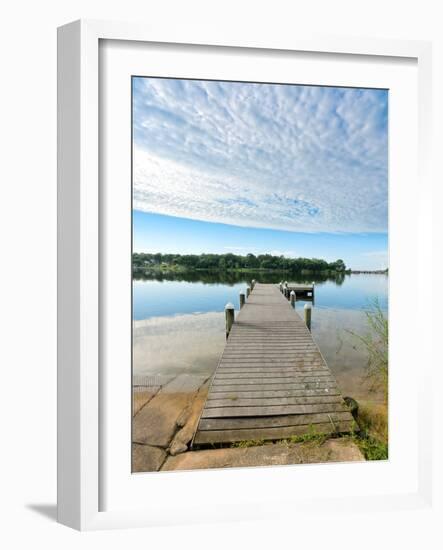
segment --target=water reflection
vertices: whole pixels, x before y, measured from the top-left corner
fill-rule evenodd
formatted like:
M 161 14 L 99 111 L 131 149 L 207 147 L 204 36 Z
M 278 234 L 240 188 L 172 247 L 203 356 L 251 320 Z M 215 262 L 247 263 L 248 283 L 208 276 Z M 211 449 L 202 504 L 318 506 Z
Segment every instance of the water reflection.
M 133 373 L 135 377 L 144 376 L 164 376 L 181 374 L 198 375 L 213 375 L 225 344 L 224 314 L 211 312 L 200 314 L 188 314 L 169 317 L 158 317 L 134 322 L 133 339 Z M 312 321 L 312 334 L 336 379 L 343 394 L 364 400 L 369 398 L 382 401 L 382 395 L 373 394 L 369 395 L 369 385 L 364 383 L 367 361 L 367 354 L 358 341 L 352 336 L 350 331 L 363 334 L 366 330 L 366 318 L 361 311 L 345 310 L 314 309 Z M 302 314 L 301 306 L 297 313 Z
M 288 278 L 288 274 L 273 272 L 191 272 L 187 273 L 152 273 L 133 280 L 133 319 L 138 320 L 161 316 L 214 311 L 222 312 L 226 303 L 231 302 L 238 308 L 239 293 L 244 291 L 252 279 L 265 283 L 276 283 L 287 279 L 291 282 L 302 283 L 315 282 L 315 306 L 339 309 L 364 309 L 372 299 L 378 298 L 381 308 L 387 310 L 388 275 L 342 275 L 335 277 L 321 276 L 306 276 L 300 275 Z
M 133 371 L 134 375 L 166 375 L 182 373 L 211 375 L 214 371 L 224 347 L 224 305 L 230 300 L 238 309 L 238 297 L 253 277 L 261 282 L 275 283 L 287 278 L 281 273 L 226 273 L 194 272 L 157 274 L 135 279 L 133 285 Z M 364 382 L 368 357 L 358 340 L 351 333 L 363 334 L 368 330 L 364 309 L 372 299 L 377 298 L 382 308 L 387 310 L 388 279 L 386 275 L 361 274 L 336 277 L 291 277 L 290 281 L 302 283 L 315 281 L 315 305 L 312 316 L 312 334 L 345 395 L 350 395 L 358 399 L 381 399 L 381 396 L 368 395 L 368 386 Z M 302 316 L 303 302 L 297 302 L 296 311 Z
M 299 273 L 290 275 L 286 272 L 252 271 L 200 271 L 195 270 L 179 272 L 167 271 L 157 271 L 134 272 L 134 280 L 139 281 L 155 281 L 200 282 L 204 284 L 219 284 L 234 285 L 241 282 L 247 283 L 254 279 L 264 283 L 278 283 L 286 280 L 301 283 L 314 281 L 318 283 L 328 281 L 334 282 L 337 285 L 342 285 L 347 276 L 343 273 L 337 273 L 332 275 L 324 274 L 307 274 Z

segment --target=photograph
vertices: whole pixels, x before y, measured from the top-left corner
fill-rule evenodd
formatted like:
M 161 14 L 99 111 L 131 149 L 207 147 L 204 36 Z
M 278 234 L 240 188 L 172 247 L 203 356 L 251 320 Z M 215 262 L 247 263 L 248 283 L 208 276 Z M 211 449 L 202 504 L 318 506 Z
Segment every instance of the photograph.
M 132 394 L 132 473 L 388 460 L 389 362 L 388 358 L 389 246 L 388 216 L 389 90 L 294 83 L 203 80 L 138 75 L 131 77 L 132 227 L 131 269 L 132 279 L 132 345 L 131 390 Z

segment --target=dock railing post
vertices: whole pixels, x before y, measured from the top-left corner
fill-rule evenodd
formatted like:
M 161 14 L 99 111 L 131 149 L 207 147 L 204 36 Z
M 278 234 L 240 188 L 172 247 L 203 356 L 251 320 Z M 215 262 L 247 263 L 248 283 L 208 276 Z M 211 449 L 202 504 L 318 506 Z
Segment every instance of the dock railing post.
M 306 303 L 304 306 L 304 315 L 305 323 L 309 331 L 311 331 L 311 321 L 312 307 L 310 303 Z
M 251 291 L 251 288 L 248 286 L 246 290 L 246 298 L 250 298 L 249 297 Z
M 239 295 L 240 307 L 240 309 L 244 306 L 245 302 L 245 294 L 241 292 Z
M 232 326 L 234 322 L 234 305 L 231 303 L 227 303 L 225 306 L 225 310 L 226 332 L 226 339 L 227 339 L 231 330 Z
M 296 294 L 294 290 L 293 289 L 290 293 L 290 302 L 293 308 L 295 308 L 296 296 Z

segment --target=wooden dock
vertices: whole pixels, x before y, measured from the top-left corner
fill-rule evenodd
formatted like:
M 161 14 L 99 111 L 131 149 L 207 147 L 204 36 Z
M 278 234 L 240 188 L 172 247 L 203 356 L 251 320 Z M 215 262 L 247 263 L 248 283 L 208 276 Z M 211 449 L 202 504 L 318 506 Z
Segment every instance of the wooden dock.
M 233 323 L 224 351 L 212 380 L 211 387 L 194 436 L 193 444 L 227 443 L 248 440 L 275 440 L 315 432 L 326 433 L 351 431 L 353 419 L 341 395 L 336 382 L 304 322 L 276 285 L 257 283 Z
M 314 294 L 315 284 L 303 284 L 291 282 L 281 282 L 280 285 L 280 289 L 283 294 L 289 299 L 291 291 L 293 291 L 295 295 L 295 299 L 301 298 L 304 300 L 309 300 L 314 302 Z

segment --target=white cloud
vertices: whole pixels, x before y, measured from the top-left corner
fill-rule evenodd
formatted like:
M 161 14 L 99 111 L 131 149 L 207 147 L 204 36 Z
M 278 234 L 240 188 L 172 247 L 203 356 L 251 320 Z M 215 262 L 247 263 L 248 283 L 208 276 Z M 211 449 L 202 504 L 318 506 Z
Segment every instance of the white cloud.
M 134 97 L 134 208 L 141 210 L 222 223 L 297 231 L 370 232 L 387 230 L 387 159 L 386 92 L 376 91 L 307 87 L 188 81 L 143 78 L 135 80 Z

